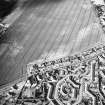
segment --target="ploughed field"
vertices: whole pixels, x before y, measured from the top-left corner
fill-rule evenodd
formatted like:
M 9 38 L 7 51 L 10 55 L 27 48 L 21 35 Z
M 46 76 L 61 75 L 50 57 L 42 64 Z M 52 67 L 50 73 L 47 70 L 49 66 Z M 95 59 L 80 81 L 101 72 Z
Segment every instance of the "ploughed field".
M 35 0 L 30 0 L 30 2 L 26 5 L 24 10 L 22 14 L 10 27 L 1 41 L 0 46 L 0 86 L 4 85 L 10 82 L 22 77 L 26 72 L 26 64 L 27 64 L 38 59 L 53 59 L 64 56 L 70 55 L 76 52 L 78 52 L 92 45 L 93 45 L 98 42 L 103 42 L 104 40 L 104 35 L 101 27 L 95 13 L 94 14 L 93 8 L 90 1 L 88 0 Z

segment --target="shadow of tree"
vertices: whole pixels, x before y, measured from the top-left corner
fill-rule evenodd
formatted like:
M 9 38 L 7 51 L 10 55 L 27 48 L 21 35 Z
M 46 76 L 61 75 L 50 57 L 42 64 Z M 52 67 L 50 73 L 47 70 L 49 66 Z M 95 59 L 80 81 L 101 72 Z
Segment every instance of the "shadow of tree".
M 27 0 L 23 2 L 21 6 L 23 9 L 24 7 L 28 8 L 26 7 L 30 8 L 36 6 L 42 5 L 47 3 L 50 4 L 54 4 L 52 3 L 56 4 L 54 3 L 59 3 L 63 1 L 64 0 L 31 0 L 29 1 Z
M 16 7 L 17 1 L 15 0 L 10 1 L 0 0 L 0 18 L 3 19 L 13 11 Z

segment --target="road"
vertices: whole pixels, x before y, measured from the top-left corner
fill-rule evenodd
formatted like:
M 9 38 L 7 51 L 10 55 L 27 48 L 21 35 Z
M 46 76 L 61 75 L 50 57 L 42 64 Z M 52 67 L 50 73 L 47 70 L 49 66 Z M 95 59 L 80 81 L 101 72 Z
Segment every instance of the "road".
M 70 55 L 74 53 L 79 52 L 84 49 L 95 44 L 95 43 L 104 41 L 104 35 L 102 30 L 96 17 L 92 7 L 89 0 L 30 0 L 30 2 L 26 5 L 24 10 L 21 15 L 10 27 L 1 41 L 0 46 L 0 86 L 7 84 L 21 77 L 25 72 L 26 74 L 26 64 L 27 64 L 38 59 L 46 58 L 55 59 L 55 58 Z

